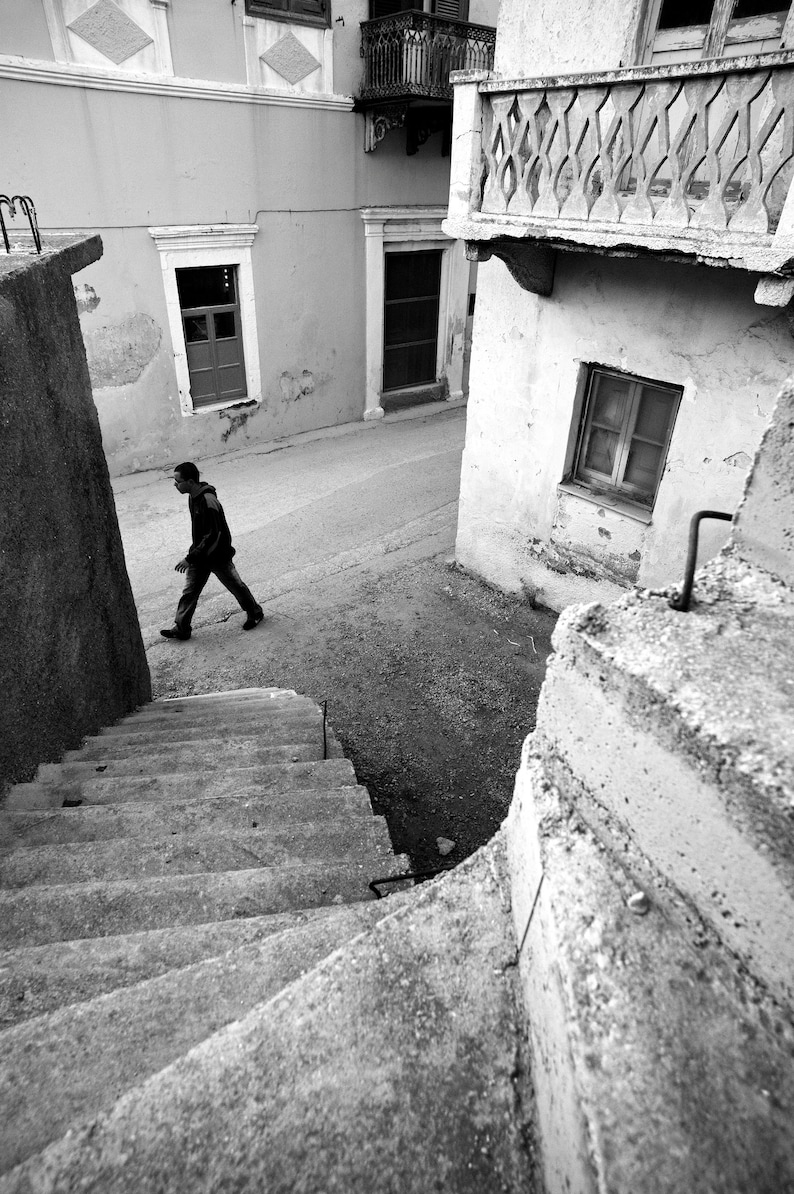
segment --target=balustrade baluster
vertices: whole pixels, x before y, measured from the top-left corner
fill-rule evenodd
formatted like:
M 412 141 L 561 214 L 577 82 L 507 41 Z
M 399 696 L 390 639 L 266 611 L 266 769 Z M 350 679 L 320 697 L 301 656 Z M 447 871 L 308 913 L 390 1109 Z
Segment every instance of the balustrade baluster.
M 590 190 L 593 173 L 598 163 L 601 148 L 600 113 L 607 100 L 609 93 L 608 87 L 587 87 L 578 90 L 578 106 L 581 114 L 578 128 L 569 137 L 571 147 L 570 158 L 573 174 L 570 193 L 563 203 L 560 214 L 564 218 L 588 220 L 594 197 Z
M 644 89 L 643 84 L 617 84 L 611 90 L 610 99 L 614 108 L 614 114 L 607 132 L 602 141 L 599 158 L 603 190 L 591 209 L 590 219 L 618 222 L 622 211 L 618 193 L 622 176 L 632 157 L 634 142 L 633 118 L 636 107 L 640 103 Z
M 724 101 L 726 110 L 715 133 L 710 135 L 705 161 L 707 174 L 708 194 L 703 203 L 692 212 L 691 227 L 727 228 L 729 215 L 725 200 L 726 188 L 747 159 L 751 139 L 750 120 L 750 105 L 766 84 L 769 75 L 727 75 L 719 98 Z M 731 160 L 724 151 L 729 137 L 735 130 L 737 147 Z M 713 100 L 708 109 L 711 116 Z
M 541 142 L 539 154 L 541 169 L 538 198 L 533 210 L 533 215 L 552 218 L 560 215 L 561 199 L 557 192 L 562 172 L 568 160 L 570 147 L 567 114 L 576 97 L 576 89 L 561 89 L 547 92 L 545 98 L 550 111 L 550 117 Z
M 646 87 L 643 101 L 638 110 L 638 127 L 632 164 L 636 181 L 635 193 L 625 206 L 621 216 L 621 222 L 652 223 L 655 218 L 655 207 L 652 196 L 652 189 L 660 172 L 669 161 L 670 151 L 669 110 L 682 88 L 679 81 L 657 83 Z M 655 155 L 652 148 L 655 136 L 657 148 Z
M 511 206 L 511 211 L 517 214 L 531 214 L 538 197 L 538 181 L 540 148 L 543 136 L 543 128 L 540 118 L 540 112 L 544 108 L 546 100 L 545 93 L 540 90 L 516 96 L 521 117 L 520 124 L 516 126 L 516 153 L 519 165 L 520 176 L 518 187 Z
M 747 195 L 729 221 L 730 231 L 753 232 L 768 232 L 772 223 L 767 200 L 771 187 L 794 156 L 794 75 L 773 74 L 768 89 L 772 108 L 765 114 L 761 127 L 751 140 L 748 158 L 750 181 Z M 777 132 L 781 143 L 771 161 L 767 161 L 764 151 L 772 138 Z

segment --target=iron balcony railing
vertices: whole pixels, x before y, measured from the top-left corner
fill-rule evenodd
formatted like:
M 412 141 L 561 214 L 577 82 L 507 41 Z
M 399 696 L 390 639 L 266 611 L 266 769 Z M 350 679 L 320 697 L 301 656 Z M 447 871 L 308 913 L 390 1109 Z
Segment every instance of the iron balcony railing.
M 486 214 L 642 226 L 661 230 L 718 231 L 767 235 L 775 231 L 794 171 L 794 54 L 780 53 L 738 60 L 628 69 L 609 73 L 540 80 L 479 81 L 483 119 L 481 191 L 472 198 L 471 209 Z
M 494 28 L 438 17 L 419 11 L 409 11 L 362 22 L 361 54 L 365 61 L 364 83 L 359 100 L 379 100 L 418 97 L 451 101 L 453 93 L 449 78 L 451 72 L 457 70 L 488 70 L 492 68 L 496 32 Z

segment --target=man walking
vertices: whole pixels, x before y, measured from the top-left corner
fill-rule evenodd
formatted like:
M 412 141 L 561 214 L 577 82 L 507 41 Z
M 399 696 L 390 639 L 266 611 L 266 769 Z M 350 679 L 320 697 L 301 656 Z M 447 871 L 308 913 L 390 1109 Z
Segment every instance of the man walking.
M 215 488 L 199 481 L 199 471 L 193 462 L 185 462 L 175 467 L 173 479 L 178 492 L 188 495 L 192 527 L 192 544 L 185 557 L 176 564 L 175 571 L 187 574 L 186 584 L 178 604 L 174 627 L 160 631 L 165 638 L 185 640 L 191 638 L 191 623 L 199 597 L 211 574 L 215 575 L 232 594 L 248 616 L 243 625 L 244 630 L 253 629 L 263 618 L 263 610 L 242 580 L 232 562 L 235 551 L 222 507 L 217 498 Z

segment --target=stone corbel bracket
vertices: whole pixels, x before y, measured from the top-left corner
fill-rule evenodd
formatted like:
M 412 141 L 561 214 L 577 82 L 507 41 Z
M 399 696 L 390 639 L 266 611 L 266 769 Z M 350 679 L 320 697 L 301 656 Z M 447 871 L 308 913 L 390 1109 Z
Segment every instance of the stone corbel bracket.
M 495 240 L 487 242 L 466 241 L 466 257 L 471 261 L 484 262 L 495 256 L 504 262 L 514 280 L 525 290 L 546 297 L 552 294 L 556 259 L 556 248 L 536 242 L 520 242 L 505 240 Z
M 389 130 L 404 127 L 409 106 L 403 102 L 384 107 L 367 110 L 365 114 L 365 152 L 372 152 Z

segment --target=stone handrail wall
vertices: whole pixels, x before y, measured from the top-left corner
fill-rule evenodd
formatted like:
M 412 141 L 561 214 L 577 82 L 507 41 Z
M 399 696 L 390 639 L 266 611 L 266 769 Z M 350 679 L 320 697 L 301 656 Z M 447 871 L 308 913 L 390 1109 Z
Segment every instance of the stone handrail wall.
M 452 99 L 452 88 L 449 78 L 451 72 L 461 70 L 490 70 L 493 64 L 496 30 L 490 27 L 440 18 L 418 11 L 409 11 L 364 22 L 361 26 L 362 35 L 361 54 L 365 61 L 365 75 L 360 99 L 395 98 L 413 95 L 439 99 Z
M 794 170 L 794 55 L 782 53 L 738 60 L 645 68 L 553 79 L 480 82 L 483 106 L 483 174 L 481 212 L 486 213 L 706 230 L 728 229 L 733 233 L 768 235 L 776 228 Z

